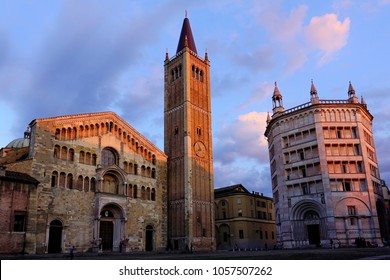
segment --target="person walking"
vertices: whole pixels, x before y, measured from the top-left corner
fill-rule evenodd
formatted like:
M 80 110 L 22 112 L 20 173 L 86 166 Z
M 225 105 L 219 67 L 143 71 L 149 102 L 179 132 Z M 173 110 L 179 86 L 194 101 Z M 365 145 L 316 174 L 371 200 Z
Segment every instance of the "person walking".
M 71 246 L 70 249 L 70 259 L 73 260 L 74 258 L 74 256 L 75 246 Z

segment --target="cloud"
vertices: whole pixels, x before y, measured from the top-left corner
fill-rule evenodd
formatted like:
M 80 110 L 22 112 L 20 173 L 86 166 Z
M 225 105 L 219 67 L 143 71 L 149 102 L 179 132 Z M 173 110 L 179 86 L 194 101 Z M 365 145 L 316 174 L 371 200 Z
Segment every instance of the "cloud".
M 259 163 L 263 163 L 268 162 L 268 150 L 267 142 L 263 134 L 265 130 L 267 113 L 263 112 L 252 112 L 240 116 L 232 122 L 227 124 L 224 124 L 216 134 L 214 142 L 214 159 L 221 164 L 230 164 L 239 161 L 244 161 L 250 159 L 254 160 Z
M 269 103 L 271 99 L 272 98 L 270 98 L 272 94 L 274 89 L 274 85 L 268 82 L 261 82 L 263 83 L 258 83 L 253 86 L 250 96 L 236 108 L 239 110 L 241 110 L 249 106 L 255 105 L 261 102 L 264 102 L 265 99 L 269 97 Z
M 305 27 L 304 32 L 306 41 L 312 49 L 320 50 L 321 55 L 320 64 L 327 62 L 332 56 L 336 52 L 345 46 L 347 42 L 350 26 L 350 19 L 348 18 L 344 19 L 342 22 L 338 20 L 336 14 L 326 14 L 322 16 L 318 16 L 311 18 L 309 25 Z
M 162 81 L 158 81 L 161 85 L 157 89 L 153 71 L 150 66 L 142 63 L 150 46 L 158 39 L 164 26 L 159 19 L 165 16 L 164 8 L 160 5 L 148 10 L 148 17 L 143 13 L 135 14 L 133 10 L 123 12 L 123 5 L 110 5 L 110 9 L 102 2 L 87 1 L 80 3 L 76 1 L 66 1 L 59 8 L 55 15 L 48 22 L 48 28 L 36 30 L 36 37 L 24 40 L 24 46 L 30 50 L 30 57 L 26 60 L 18 50 L 16 41 L 9 41 L 4 33 L 0 31 L 0 41 L 8 44 L 0 44 L 4 50 L 2 53 L 12 52 L 13 62 L 12 67 L 0 67 L 0 88 L 2 96 L 9 96 L 5 101 L 17 114 L 17 120 L 20 124 L 19 130 L 24 131 L 26 123 L 35 118 L 60 115 L 111 110 L 124 112 L 134 120 L 144 115 L 143 108 L 149 115 L 154 110 L 146 107 L 155 105 L 155 100 L 149 92 L 155 90 L 154 94 L 162 94 Z M 0 54 L 0 63 L 6 66 L 9 61 Z M 132 101 L 127 108 L 123 108 L 123 100 Z M 149 82 L 134 81 L 134 77 L 140 77 Z M 143 7 L 137 7 L 138 12 Z M 141 89 L 142 83 L 146 87 Z
M 282 57 L 285 72 L 290 73 L 301 67 L 306 62 L 306 56 L 302 51 L 302 46 L 298 39 L 301 35 L 304 22 L 304 18 L 307 12 L 308 8 L 305 4 L 292 9 L 289 13 L 285 13 L 282 9 L 281 4 L 277 1 L 266 4 L 262 2 L 256 2 L 252 11 L 256 21 L 265 29 L 271 41 L 270 45 L 276 50 L 278 50 L 277 56 Z
M 328 14 L 312 17 L 308 25 L 305 25 L 305 17 L 307 16 L 308 6 L 302 5 L 293 8 L 288 12 L 284 11 L 279 1 L 268 3 L 256 2 L 252 11 L 252 13 L 258 23 L 266 32 L 270 40 L 270 45 L 274 50 L 274 56 L 279 58 L 280 62 L 283 66 L 284 74 L 290 74 L 303 66 L 311 53 L 320 52 L 319 63 L 321 65 L 329 61 L 335 53 L 345 46 L 347 42 L 350 26 L 350 19 L 346 17 L 343 21 L 339 21 L 336 14 Z M 339 8 L 343 7 L 349 3 L 347 2 L 332 5 Z
M 250 191 L 256 191 L 262 193 L 267 196 L 272 196 L 272 189 L 270 179 L 270 170 L 268 164 L 263 164 L 261 165 L 253 163 L 249 165 L 248 164 L 224 165 L 214 164 L 215 181 L 214 182 L 215 188 L 220 188 L 228 186 L 237 184 L 241 184 L 245 187 Z M 218 174 L 223 174 L 223 176 L 218 176 Z
M 272 48 L 268 47 L 264 47 L 257 49 L 250 53 L 241 53 L 237 55 L 234 56 L 234 62 L 252 71 L 252 73 L 264 70 L 268 70 L 274 67 L 275 65 L 273 58 L 274 54 L 274 50 Z

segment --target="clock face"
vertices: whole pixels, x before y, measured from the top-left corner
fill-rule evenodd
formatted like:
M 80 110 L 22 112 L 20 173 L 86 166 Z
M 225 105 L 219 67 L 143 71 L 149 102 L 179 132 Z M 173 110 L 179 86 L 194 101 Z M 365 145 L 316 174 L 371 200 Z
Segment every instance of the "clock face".
M 206 155 L 207 151 L 205 145 L 201 142 L 196 142 L 194 146 L 195 151 L 196 155 L 200 157 L 204 157 Z

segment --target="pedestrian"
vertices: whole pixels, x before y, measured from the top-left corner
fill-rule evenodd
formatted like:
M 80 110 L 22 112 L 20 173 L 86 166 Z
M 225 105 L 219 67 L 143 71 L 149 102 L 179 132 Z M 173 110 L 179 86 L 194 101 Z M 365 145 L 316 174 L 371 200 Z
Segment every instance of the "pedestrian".
M 75 246 L 71 246 L 73 247 L 70 247 L 70 259 L 73 260 L 74 258 L 74 254 Z

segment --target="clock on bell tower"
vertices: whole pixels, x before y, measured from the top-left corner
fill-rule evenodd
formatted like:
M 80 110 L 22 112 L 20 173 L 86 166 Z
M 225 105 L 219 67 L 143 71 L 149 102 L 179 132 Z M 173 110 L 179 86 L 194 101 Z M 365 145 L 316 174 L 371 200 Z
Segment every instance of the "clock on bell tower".
M 168 248 L 175 250 L 215 250 L 214 229 L 214 189 L 211 116 L 210 79 L 210 65 L 207 52 L 204 59 L 198 56 L 188 17 L 184 18 L 176 54 L 170 59 L 167 52 L 164 67 L 164 148 L 168 158 Z

